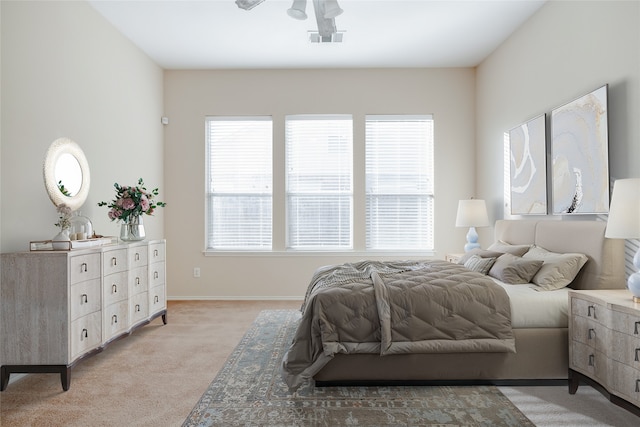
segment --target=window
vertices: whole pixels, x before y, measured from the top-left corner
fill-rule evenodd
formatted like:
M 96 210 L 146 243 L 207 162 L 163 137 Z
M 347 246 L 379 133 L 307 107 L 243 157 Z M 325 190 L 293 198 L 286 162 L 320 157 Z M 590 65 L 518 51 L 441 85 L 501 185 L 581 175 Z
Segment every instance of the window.
M 297 115 L 286 117 L 286 195 L 287 231 L 286 244 L 288 249 L 311 250 L 351 249 L 353 245 L 352 230 L 353 181 L 352 176 L 352 117 L 347 115 L 332 116 L 324 115 Z
M 397 116 L 366 116 L 366 249 L 411 249 L 428 250 L 434 248 L 433 235 L 434 192 L 433 177 L 433 146 L 434 136 L 432 116 Z
M 206 232 L 208 249 L 221 250 L 270 250 L 272 245 L 272 119 L 268 117 L 207 117 L 206 122 L 207 160 L 207 219 Z

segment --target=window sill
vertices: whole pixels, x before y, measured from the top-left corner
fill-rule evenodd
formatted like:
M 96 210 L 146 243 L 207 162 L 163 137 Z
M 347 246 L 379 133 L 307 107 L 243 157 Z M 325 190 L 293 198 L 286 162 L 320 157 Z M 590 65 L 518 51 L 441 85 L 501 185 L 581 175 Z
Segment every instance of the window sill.
M 395 258 L 404 257 L 418 257 L 427 258 L 436 256 L 436 251 L 432 250 L 394 250 L 362 251 L 281 251 L 222 251 L 206 250 L 202 253 L 208 257 L 302 257 L 358 257 L 362 258 L 377 257 L 391 257 Z

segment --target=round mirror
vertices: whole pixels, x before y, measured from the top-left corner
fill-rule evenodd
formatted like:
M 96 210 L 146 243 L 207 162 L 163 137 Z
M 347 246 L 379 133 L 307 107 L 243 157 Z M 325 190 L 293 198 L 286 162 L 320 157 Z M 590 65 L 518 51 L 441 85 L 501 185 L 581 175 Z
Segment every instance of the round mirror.
M 43 172 L 46 189 L 51 200 L 56 206 L 64 204 L 75 210 L 79 209 L 87 198 L 90 182 L 90 174 L 87 160 L 80 146 L 69 138 L 59 138 L 53 142 L 47 151 L 44 163 Z

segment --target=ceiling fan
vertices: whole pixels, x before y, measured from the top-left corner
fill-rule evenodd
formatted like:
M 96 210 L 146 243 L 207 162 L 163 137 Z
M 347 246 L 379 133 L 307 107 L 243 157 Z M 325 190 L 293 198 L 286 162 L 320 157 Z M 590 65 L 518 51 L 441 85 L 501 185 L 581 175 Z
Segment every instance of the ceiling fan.
M 337 0 L 312 0 L 313 4 L 318 28 L 318 32 L 314 41 L 314 34 L 311 34 L 311 41 L 320 42 L 342 41 L 342 34 L 337 32 L 335 17 L 343 13 L 343 9 L 339 7 Z M 307 0 L 294 0 L 291 8 L 287 10 L 287 14 L 294 19 L 303 20 L 307 19 L 306 10 Z M 251 10 L 266 0 L 235 0 L 238 7 L 245 10 Z

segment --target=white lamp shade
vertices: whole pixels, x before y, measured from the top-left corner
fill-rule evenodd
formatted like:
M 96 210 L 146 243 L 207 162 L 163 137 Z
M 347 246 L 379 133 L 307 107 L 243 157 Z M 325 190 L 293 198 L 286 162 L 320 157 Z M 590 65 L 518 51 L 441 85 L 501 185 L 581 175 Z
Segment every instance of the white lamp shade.
M 307 0 L 294 0 L 291 8 L 287 10 L 288 15 L 294 19 L 303 20 L 308 19 L 305 11 L 306 7 Z
M 626 239 L 635 238 L 640 238 L 640 178 L 635 178 L 631 179 L 620 179 L 615 181 L 613 191 L 606 230 L 605 237 Z
M 475 227 L 490 226 L 488 216 L 485 201 L 480 199 L 472 199 L 468 200 L 460 200 L 458 206 L 456 221 L 456 227 Z
M 337 2 L 337 0 L 325 0 L 324 4 L 325 6 L 324 18 L 326 19 L 330 19 L 334 18 L 343 13 L 343 9 L 340 8 Z

